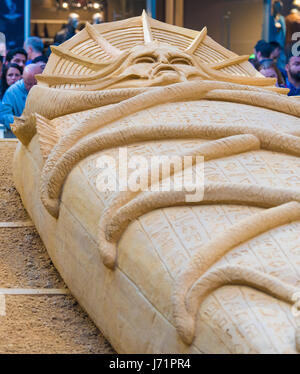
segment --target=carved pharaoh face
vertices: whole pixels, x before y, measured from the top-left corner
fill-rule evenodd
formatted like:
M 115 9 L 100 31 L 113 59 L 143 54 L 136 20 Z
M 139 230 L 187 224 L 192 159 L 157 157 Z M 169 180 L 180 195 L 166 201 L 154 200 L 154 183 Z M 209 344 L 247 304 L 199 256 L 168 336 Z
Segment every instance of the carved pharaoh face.
M 145 45 L 134 47 L 120 67 L 114 74 L 114 76 L 120 78 L 110 86 L 110 88 L 129 87 L 146 87 L 166 85 L 201 78 L 201 71 L 193 57 L 173 46 L 165 44 L 153 42 Z
M 128 27 L 132 27 L 131 22 L 123 21 L 110 31 L 106 31 L 107 25 L 95 27 L 87 23 L 85 29 L 72 41 L 57 47 L 53 46 L 49 62 L 43 74 L 37 77 L 39 84 L 50 88 L 71 90 L 94 91 L 123 88 L 139 88 L 143 89 L 158 86 L 164 86 L 193 80 L 202 81 L 228 82 L 241 85 L 247 85 L 263 87 L 286 94 L 287 89 L 280 89 L 274 86 L 277 80 L 258 76 L 250 65 L 246 66 L 245 62 L 248 61 L 248 56 L 238 56 L 228 52 L 209 39 L 207 35 L 207 29 L 203 28 L 197 35 L 194 31 L 178 33 L 178 28 L 173 31 L 171 26 L 161 28 L 160 23 L 152 20 L 143 12 L 140 23 L 143 36 L 135 31 L 131 36 Z M 134 24 L 139 23 L 136 17 Z M 160 36 L 159 30 L 163 31 Z M 126 30 L 123 35 L 122 30 Z
M 255 76 L 253 71 L 245 73 L 242 67 L 237 66 L 235 74 L 224 70 L 228 67 L 238 65 L 248 60 L 248 56 L 236 56 L 225 58 L 219 61 L 209 62 L 205 61 L 196 52 L 206 36 L 206 29 L 203 29 L 183 52 L 179 47 L 173 45 L 175 39 L 164 42 L 154 41 L 147 19 L 143 15 L 144 44 L 138 44 L 128 50 L 128 44 L 123 45 L 122 50 L 116 47 L 108 41 L 91 25 L 87 25 L 87 33 L 94 44 L 90 52 L 95 55 L 92 59 L 83 48 L 84 55 L 77 55 L 73 50 L 66 47 L 52 47 L 53 56 L 44 74 L 38 77 L 38 82 L 51 88 L 90 91 L 125 88 L 149 88 L 157 86 L 163 86 L 195 80 L 219 81 L 258 86 L 271 86 L 276 84 L 274 79 Z M 207 44 L 204 49 L 208 51 L 213 48 Z M 226 52 L 221 50 L 218 59 Z M 101 56 L 106 54 L 105 58 L 98 57 L 101 50 Z M 94 47 L 95 42 L 99 47 Z M 214 53 L 214 60 L 217 58 Z M 136 42 L 141 43 L 140 39 Z

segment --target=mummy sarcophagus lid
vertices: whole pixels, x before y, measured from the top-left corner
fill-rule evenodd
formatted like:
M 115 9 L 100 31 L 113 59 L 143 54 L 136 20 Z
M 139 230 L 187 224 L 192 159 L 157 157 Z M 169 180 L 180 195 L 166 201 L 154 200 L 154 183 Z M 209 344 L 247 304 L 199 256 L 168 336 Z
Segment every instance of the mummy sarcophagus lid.
M 168 25 L 150 18 L 145 13 L 140 17 L 99 25 L 89 26 L 59 47 L 54 47 L 46 68 L 29 95 L 23 115 L 14 123 L 14 131 L 20 141 L 14 160 L 14 179 L 24 204 L 36 226 L 54 263 L 73 294 L 119 353 L 294 353 L 300 345 L 298 338 L 297 301 L 300 296 L 300 104 L 297 98 L 287 98 L 286 90 L 275 87 L 275 82 L 260 75 L 247 61 L 247 56 L 238 56 L 215 43 L 204 29 L 200 32 Z M 199 175 L 191 190 L 183 183 L 185 175 Z M 169 160 L 183 160 L 180 171 Z M 153 175 L 153 158 L 159 171 Z M 167 175 L 162 171 L 165 165 L 170 165 Z

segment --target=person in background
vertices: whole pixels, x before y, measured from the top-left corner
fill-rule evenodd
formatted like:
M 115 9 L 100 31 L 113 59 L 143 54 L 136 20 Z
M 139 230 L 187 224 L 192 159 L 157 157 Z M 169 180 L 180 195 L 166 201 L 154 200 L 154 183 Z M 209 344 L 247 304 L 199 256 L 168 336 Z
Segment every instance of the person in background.
M 78 26 L 77 32 L 79 32 L 83 30 L 86 26 L 86 24 L 82 22 L 82 24 L 81 22 Z
M 4 41 L 3 40 L 3 36 L 2 39 L 0 35 L 0 57 L 2 57 L 2 61 L 4 62 L 6 54 L 6 45 Z
M 273 41 L 269 43 L 272 49 L 272 53 L 271 53 L 270 57 L 274 62 L 281 73 L 282 76 L 285 80 L 286 78 L 286 74 L 285 65 L 282 69 L 282 64 L 280 60 L 281 57 L 280 57 L 283 52 L 284 54 L 284 51 L 280 44 L 278 42 L 274 41 Z
M 2 73 L 3 63 L 4 57 L 0 55 L 0 81 L 2 77 Z
M 259 40 L 261 41 L 258 41 L 254 48 L 254 54 L 250 56 L 249 61 L 255 68 L 257 71 L 262 62 L 267 61 L 273 61 L 271 57 L 270 57 L 272 52 L 272 48 L 270 44 L 263 40 Z
M 276 86 L 284 88 L 285 86 L 285 82 L 283 77 L 280 71 L 274 62 L 266 61 L 267 62 L 263 62 L 258 69 L 261 74 L 268 78 L 276 78 L 277 80 Z
M 5 37 L 3 33 L 0 33 L 0 80 L 1 80 L 3 64 L 4 64 L 6 53 L 6 41 Z
M 2 77 L 0 85 L 0 99 L 2 100 L 3 97 L 5 93 L 8 88 L 9 87 L 22 78 L 23 71 L 22 67 L 14 63 L 9 63 L 3 67 Z
M 295 56 L 291 55 L 286 66 L 287 77 L 286 82 L 286 87 L 290 89 L 289 96 L 300 96 L 300 56 Z
M 5 137 L 10 137 L 14 136 L 12 133 L 9 125 L 13 122 L 13 116 L 21 116 L 25 106 L 27 96 L 32 87 L 37 84 L 36 80 L 35 75 L 43 72 L 40 66 L 35 64 L 31 64 L 24 67 L 23 78 L 8 88 L 2 100 L 2 109 L 0 112 L 0 122 L 5 124 L 6 128 Z
M 284 50 L 286 38 L 286 28 L 285 17 L 282 15 L 283 11 L 283 4 L 281 0 L 273 0 L 273 13 L 270 19 L 270 27 L 269 40 L 277 42 L 281 47 L 280 54 L 277 59 L 277 66 L 282 70 L 284 70 L 286 63 L 286 58 Z
M 47 57 L 43 56 L 39 56 L 35 58 L 32 62 L 34 64 L 36 64 L 40 66 L 42 70 L 42 72 L 45 68 L 48 60 Z
M 27 52 L 28 60 L 26 64 L 27 65 L 31 63 L 32 63 L 35 58 L 43 55 L 43 51 L 44 47 L 43 40 L 38 37 L 32 36 L 34 37 L 28 37 L 25 41 L 23 46 L 26 52 Z
M 270 44 L 272 51 L 270 57 L 272 59 L 275 61 L 277 60 L 280 55 L 281 51 L 281 47 L 279 43 L 275 41 L 272 41 L 268 44 Z
M 261 44 L 267 43 L 263 40 L 259 40 L 256 44 L 254 48 L 253 54 L 249 56 L 249 61 L 254 67 L 257 71 L 260 65 L 257 58 L 257 52 L 259 49 Z
M 10 111 L 11 110 L 0 101 L 0 123 L 2 126 L 3 124 L 5 129 L 4 132 L 4 137 L 7 138 L 11 138 L 15 137 L 11 130 L 10 129 L 10 124 L 14 122 L 14 120 L 13 116 Z
M 78 26 L 79 22 L 79 15 L 76 13 L 70 13 L 68 19 L 68 23 L 65 28 L 64 28 L 57 32 L 54 39 L 54 45 L 59 45 L 72 37 L 76 34 L 76 30 Z
M 260 43 L 258 47 L 257 48 L 257 61 L 258 61 L 260 65 L 264 62 L 269 61 L 269 62 L 273 62 L 273 60 L 271 57 L 272 51 L 273 51 L 271 46 L 270 43 L 264 42 L 265 43 Z
M 98 12 L 94 14 L 92 18 L 92 23 L 93 25 L 98 24 L 99 24 L 103 23 L 104 19 L 103 18 L 103 13 Z
M 27 59 L 27 55 L 26 51 L 22 48 L 16 48 L 7 52 L 5 64 L 11 63 L 15 63 L 22 67 L 24 69 Z

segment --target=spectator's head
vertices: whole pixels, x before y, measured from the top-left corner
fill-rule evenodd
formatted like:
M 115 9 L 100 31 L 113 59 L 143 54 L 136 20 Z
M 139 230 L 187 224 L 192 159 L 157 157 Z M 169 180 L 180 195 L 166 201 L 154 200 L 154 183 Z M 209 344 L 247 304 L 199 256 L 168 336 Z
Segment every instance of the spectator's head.
M 79 23 L 79 15 L 76 13 L 70 13 L 68 19 L 68 24 L 71 26 L 75 29 L 76 29 Z
M 8 86 L 10 86 L 14 83 L 22 78 L 23 70 L 24 69 L 20 66 L 14 63 L 10 63 L 6 65 L 3 70 L 3 77 L 6 81 Z
M 23 68 L 20 66 L 14 63 L 7 63 L 9 64 L 3 66 L 2 76 L 1 85 L 1 91 L 0 93 L 2 98 L 8 87 L 9 87 L 17 81 L 21 79 L 22 78 Z
M 256 44 L 254 48 L 254 52 L 256 56 L 257 54 L 257 53 L 259 50 L 261 45 L 265 44 L 267 42 L 264 40 L 259 40 Z
M 260 61 L 266 59 L 270 59 L 271 54 L 272 52 L 272 48 L 270 44 L 264 41 L 256 45 L 255 50 L 256 50 L 256 54 L 258 61 Z
M 103 22 L 103 13 L 97 12 L 99 13 L 95 13 L 92 18 L 92 23 L 95 24 L 99 24 Z
M 30 64 L 26 66 L 23 73 L 23 78 L 25 87 L 28 92 L 29 92 L 32 87 L 37 84 L 37 81 L 35 75 L 42 73 L 42 69 L 39 65 L 35 64 Z
M 39 56 L 35 58 L 32 62 L 34 64 L 36 64 L 40 66 L 42 70 L 42 72 L 45 68 L 48 60 L 47 57 L 43 56 Z
M 34 37 L 29 37 L 25 40 L 24 45 L 24 49 L 26 50 L 28 57 L 29 60 L 32 60 L 37 57 L 42 55 L 44 46 L 43 41 L 38 37 L 36 37 L 32 36 Z
M 286 71 L 288 76 L 288 80 L 294 85 L 296 86 L 300 86 L 300 56 L 290 56 L 290 57 L 286 66 Z
M 272 51 L 270 55 L 270 58 L 274 60 L 278 59 L 278 58 L 280 55 L 281 51 L 281 47 L 279 43 L 275 41 L 273 41 L 269 43 L 271 47 Z
M 27 60 L 27 55 L 26 51 L 22 48 L 17 48 L 9 51 L 8 52 L 6 56 L 6 64 L 9 63 L 15 63 L 22 67 L 23 69 L 25 66 L 25 64 Z
M 262 75 L 263 75 L 267 78 L 276 78 L 277 82 L 277 86 L 283 86 L 284 84 L 284 80 L 280 71 L 277 67 L 275 63 L 272 61 L 264 61 L 260 66 L 258 70 L 259 70 Z

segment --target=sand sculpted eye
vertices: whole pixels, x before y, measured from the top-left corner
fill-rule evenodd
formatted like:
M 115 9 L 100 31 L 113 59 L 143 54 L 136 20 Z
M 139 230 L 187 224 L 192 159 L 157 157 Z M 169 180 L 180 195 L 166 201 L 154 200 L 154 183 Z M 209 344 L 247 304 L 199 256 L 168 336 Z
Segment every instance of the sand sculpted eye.
M 170 64 L 183 65 L 192 65 L 191 61 L 185 58 L 181 57 L 173 57 L 169 60 Z
M 136 58 L 134 61 L 135 64 L 142 63 L 155 63 L 156 61 L 155 57 L 151 56 L 143 56 Z

